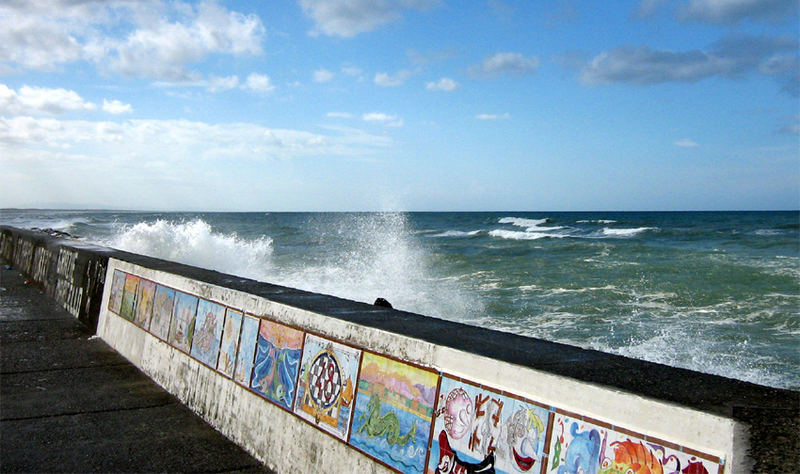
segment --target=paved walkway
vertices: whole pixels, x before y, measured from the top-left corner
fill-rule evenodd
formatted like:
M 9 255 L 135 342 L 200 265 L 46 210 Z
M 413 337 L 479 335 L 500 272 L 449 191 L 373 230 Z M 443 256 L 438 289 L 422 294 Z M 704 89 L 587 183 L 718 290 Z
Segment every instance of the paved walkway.
M 88 330 L 84 325 L 53 303 L 37 288 L 27 284 L 19 272 L 7 269 L 3 262 L 0 272 L 0 471 L 5 472 L 267 472 L 259 462 L 208 425 Z

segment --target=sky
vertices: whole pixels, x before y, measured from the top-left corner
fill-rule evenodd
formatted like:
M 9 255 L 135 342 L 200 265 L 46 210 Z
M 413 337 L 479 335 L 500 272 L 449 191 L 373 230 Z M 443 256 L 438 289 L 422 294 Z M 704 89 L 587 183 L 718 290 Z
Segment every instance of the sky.
M 0 3 L 0 207 L 237 211 L 480 211 L 771 210 L 800 208 L 800 26 L 797 0 L 481 1 L 426 0 L 172 1 L 151 0 L 6 0 Z

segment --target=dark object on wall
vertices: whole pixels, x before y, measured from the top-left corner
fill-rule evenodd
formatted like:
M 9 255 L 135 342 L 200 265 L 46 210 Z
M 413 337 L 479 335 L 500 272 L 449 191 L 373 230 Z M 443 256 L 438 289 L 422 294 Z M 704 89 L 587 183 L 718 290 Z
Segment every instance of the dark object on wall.
M 393 308 L 391 304 L 388 300 L 378 297 L 372 305 L 377 306 L 389 308 Z

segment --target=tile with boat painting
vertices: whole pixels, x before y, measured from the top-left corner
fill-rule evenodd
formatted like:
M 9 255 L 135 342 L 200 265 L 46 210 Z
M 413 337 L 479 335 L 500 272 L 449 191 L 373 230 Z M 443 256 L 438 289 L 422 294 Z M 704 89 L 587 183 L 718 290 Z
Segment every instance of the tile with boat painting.
M 197 314 L 194 325 L 194 331 L 191 344 L 191 355 L 209 367 L 215 368 L 217 361 L 225 313 L 225 307 L 216 303 L 200 298 L 197 309 Z

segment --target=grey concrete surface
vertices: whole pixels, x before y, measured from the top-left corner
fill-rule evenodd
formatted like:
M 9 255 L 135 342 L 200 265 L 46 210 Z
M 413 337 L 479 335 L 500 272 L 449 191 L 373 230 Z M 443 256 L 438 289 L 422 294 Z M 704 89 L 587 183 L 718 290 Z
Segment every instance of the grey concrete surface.
M 0 472 L 269 472 L 256 460 L 216 431 L 91 333 L 87 327 L 54 303 L 17 271 L 6 269 L 5 262 L 0 270 Z

